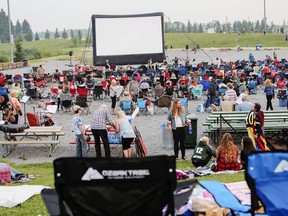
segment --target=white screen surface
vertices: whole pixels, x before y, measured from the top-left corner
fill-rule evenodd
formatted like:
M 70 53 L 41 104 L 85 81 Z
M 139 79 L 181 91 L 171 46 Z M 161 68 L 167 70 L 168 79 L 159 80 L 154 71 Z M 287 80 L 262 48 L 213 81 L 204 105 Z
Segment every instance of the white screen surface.
M 145 16 L 143 17 L 128 17 L 106 18 L 95 18 L 95 34 L 96 50 L 97 56 L 126 55 L 133 55 L 151 53 L 163 53 L 163 37 L 161 16 Z

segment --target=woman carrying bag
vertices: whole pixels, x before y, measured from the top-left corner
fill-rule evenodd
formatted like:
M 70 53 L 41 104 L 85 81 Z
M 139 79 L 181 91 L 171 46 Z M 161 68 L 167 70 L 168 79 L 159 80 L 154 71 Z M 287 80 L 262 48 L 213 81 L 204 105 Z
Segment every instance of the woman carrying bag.
M 171 124 L 173 137 L 174 143 L 174 153 L 177 161 L 178 157 L 179 151 L 179 143 L 182 157 L 183 160 L 187 160 L 187 159 L 185 155 L 185 135 L 186 137 L 185 131 L 186 117 L 185 108 L 183 107 L 181 102 L 179 98 L 177 98 L 173 101 L 170 113 L 168 114 L 167 123 L 168 125 Z

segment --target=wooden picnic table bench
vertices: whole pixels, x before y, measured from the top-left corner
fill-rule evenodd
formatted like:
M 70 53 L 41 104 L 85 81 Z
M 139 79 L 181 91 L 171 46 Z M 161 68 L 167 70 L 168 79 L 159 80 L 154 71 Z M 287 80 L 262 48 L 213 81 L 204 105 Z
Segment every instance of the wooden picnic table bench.
M 229 132 L 230 133 L 247 133 L 247 130 L 245 120 L 246 116 L 249 112 L 239 111 L 234 112 L 214 112 L 209 115 L 202 124 L 208 127 L 204 132 L 209 134 L 214 140 L 218 144 L 223 133 Z M 277 137 L 280 134 L 286 135 L 288 126 L 288 110 L 276 110 L 274 111 L 264 111 L 264 124 L 265 132 L 270 133 L 276 133 Z
M 5 135 L 5 140 L 1 141 L 0 140 L 0 145 L 3 145 L 4 149 L 3 157 L 6 157 L 15 150 L 16 146 L 19 145 L 25 144 L 29 145 L 40 144 L 44 144 L 49 147 L 50 151 L 49 152 L 49 157 L 51 157 L 54 153 L 58 144 L 60 143 L 59 136 L 65 136 L 65 132 L 61 131 L 63 130 L 63 126 L 56 126 L 42 127 L 39 126 L 35 127 L 31 127 L 26 129 L 25 128 L 23 132 L 18 132 L 18 133 L 6 131 L 4 137 Z M 20 139 L 14 141 L 15 136 L 16 137 L 20 137 Z M 48 138 L 52 138 L 49 140 L 45 139 L 44 141 L 43 139 L 44 137 Z M 30 140 L 30 139 L 34 139 L 35 140 Z M 30 138 L 29 140 L 26 138 Z

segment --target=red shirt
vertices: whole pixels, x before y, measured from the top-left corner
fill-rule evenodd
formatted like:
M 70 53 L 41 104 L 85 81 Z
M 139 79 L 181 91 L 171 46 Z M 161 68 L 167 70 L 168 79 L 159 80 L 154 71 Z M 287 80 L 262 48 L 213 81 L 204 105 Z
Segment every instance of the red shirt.
M 217 172 L 217 171 L 234 170 L 240 170 L 240 163 L 238 161 L 238 149 L 235 145 L 235 151 L 232 153 L 236 155 L 235 156 L 236 160 L 228 163 L 229 162 L 225 162 L 224 153 L 220 150 L 217 155 L 216 160 L 216 165 L 213 171 Z

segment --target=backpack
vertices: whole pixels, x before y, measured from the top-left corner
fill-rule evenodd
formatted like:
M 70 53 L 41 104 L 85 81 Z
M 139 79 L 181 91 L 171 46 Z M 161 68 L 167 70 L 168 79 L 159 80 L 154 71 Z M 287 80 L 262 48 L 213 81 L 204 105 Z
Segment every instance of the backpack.
M 4 163 L 0 163 L 0 184 L 11 183 L 12 181 L 11 177 L 11 173 L 10 166 Z

